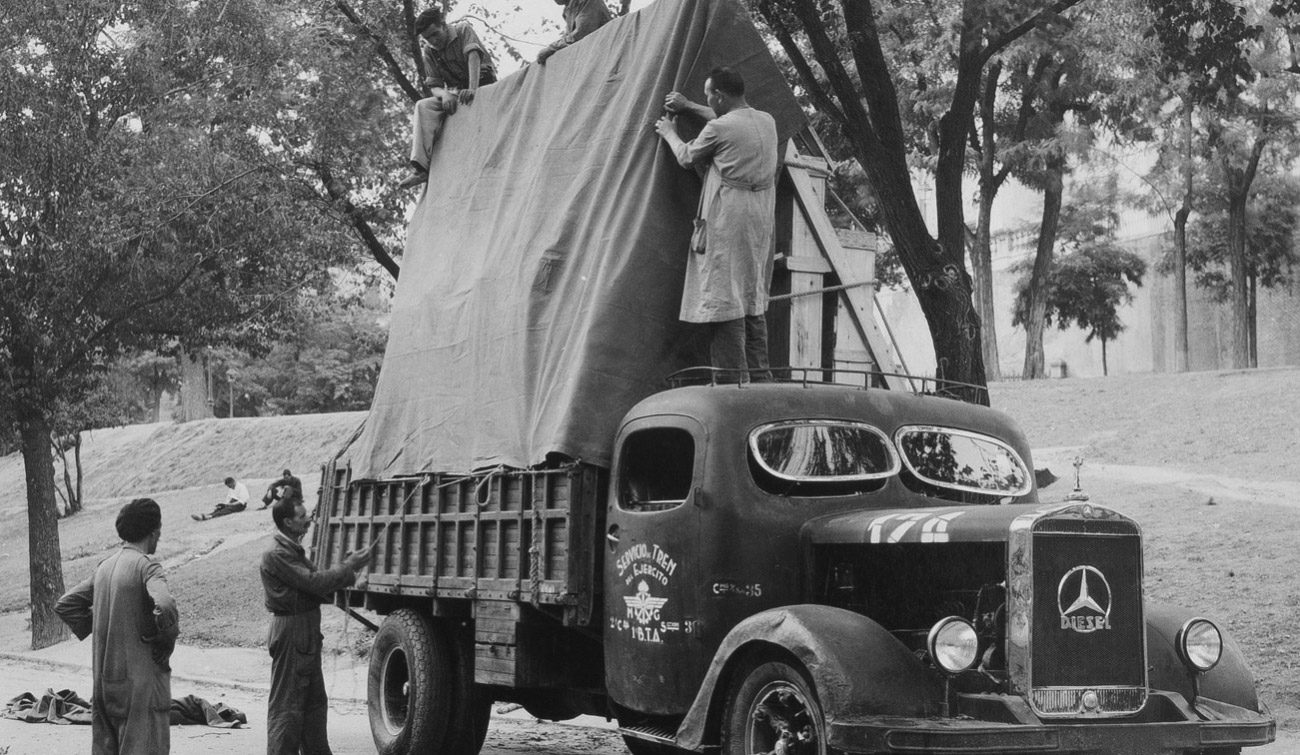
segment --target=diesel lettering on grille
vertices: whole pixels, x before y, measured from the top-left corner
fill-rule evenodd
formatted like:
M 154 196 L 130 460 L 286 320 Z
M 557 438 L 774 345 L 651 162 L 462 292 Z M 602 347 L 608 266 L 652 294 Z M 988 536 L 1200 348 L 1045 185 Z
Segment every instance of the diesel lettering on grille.
M 1108 582 L 1100 570 L 1090 565 L 1080 565 L 1069 570 L 1062 578 L 1058 586 L 1058 605 L 1061 621 L 1061 629 L 1068 629 L 1081 633 L 1089 633 L 1099 630 L 1110 630 L 1111 590 Z

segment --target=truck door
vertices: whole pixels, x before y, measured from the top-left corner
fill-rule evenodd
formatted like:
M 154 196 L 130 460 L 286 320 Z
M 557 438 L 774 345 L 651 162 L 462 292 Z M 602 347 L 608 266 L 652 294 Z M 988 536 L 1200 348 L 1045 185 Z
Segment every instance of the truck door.
M 616 445 L 609 509 L 604 573 L 606 617 L 606 683 L 612 699 L 621 706 L 641 713 L 672 714 L 686 711 L 694 697 L 709 662 L 699 636 L 701 493 L 706 442 L 704 426 L 688 416 L 641 417 L 625 425 Z

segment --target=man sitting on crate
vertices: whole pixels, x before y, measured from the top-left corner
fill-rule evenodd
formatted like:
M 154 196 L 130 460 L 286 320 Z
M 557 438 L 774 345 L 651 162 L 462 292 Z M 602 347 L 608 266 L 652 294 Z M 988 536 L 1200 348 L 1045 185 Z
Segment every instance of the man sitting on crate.
M 338 566 L 320 572 L 308 558 L 300 542 L 312 523 L 299 492 L 291 487 L 272 507 L 272 517 L 277 529 L 272 546 L 262 554 L 260 573 L 265 593 L 265 605 L 272 615 L 268 637 L 268 649 L 272 659 L 272 675 L 267 718 L 268 754 L 328 753 L 327 722 L 328 703 L 321 661 L 322 642 L 320 604 L 331 601 L 334 591 L 356 584 L 357 572 L 371 560 L 370 547 L 347 554 Z

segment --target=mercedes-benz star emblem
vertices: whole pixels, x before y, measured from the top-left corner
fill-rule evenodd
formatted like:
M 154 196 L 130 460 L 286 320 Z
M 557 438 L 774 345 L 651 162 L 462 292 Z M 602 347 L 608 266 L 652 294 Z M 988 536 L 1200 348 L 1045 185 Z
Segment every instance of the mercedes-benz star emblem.
M 1081 633 L 1090 633 L 1098 630 L 1111 628 L 1110 615 L 1112 598 L 1109 584 L 1100 570 L 1090 565 L 1080 565 L 1069 570 L 1062 578 L 1058 586 L 1058 607 L 1061 619 L 1061 628 Z

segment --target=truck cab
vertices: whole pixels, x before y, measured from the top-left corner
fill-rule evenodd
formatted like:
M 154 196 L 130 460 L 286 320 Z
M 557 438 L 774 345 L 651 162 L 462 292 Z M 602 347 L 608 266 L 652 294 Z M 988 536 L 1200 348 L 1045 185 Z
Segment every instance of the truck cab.
M 618 432 L 608 498 L 604 583 L 606 686 L 628 738 L 658 745 L 735 752 L 933 752 L 995 751 L 1224 752 L 1272 740 L 1273 722 L 1261 709 L 1241 655 L 1212 623 L 1187 612 L 1143 604 L 1141 530 L 1134 521 L 1093 501 L 1040 501 L 1027 441 L 1012 421 L 1000 412 L 936 395 L 871 389 L 866 374 L 861 384 L 717 381 L 657 393 L 631 409 Z

